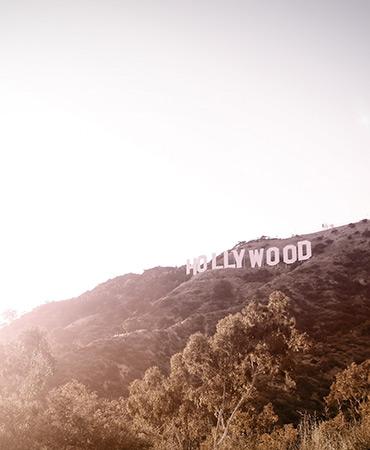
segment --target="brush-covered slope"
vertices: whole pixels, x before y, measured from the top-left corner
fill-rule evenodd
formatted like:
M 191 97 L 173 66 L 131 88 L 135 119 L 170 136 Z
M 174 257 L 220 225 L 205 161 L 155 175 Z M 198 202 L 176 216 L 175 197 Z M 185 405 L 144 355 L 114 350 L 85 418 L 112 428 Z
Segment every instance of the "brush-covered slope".
M 313 254 L 311 259 L 290 265 L 281 263 L 273 267 L 210 270 L 192 277 L 185 274 L 185 268 L 158 267 L 145 271 L 142 275 L 130 274 L 110 280 L 77 298 L 43 305 L 0 330 L 0 339 L 4 341 L 15 337 L 18 332 L 37 325 L 47 331 L 58 361 L 54 383 L 60 383 L 75 377 L 102 394 L 112 396 L 125 393 L 129 382 L 142 374 L 146 368 L 156 364 L 166 369 L 171 355 L 182 349 L 190 335 L 195 332 L 213 333 L 217 321 L 226 315 L 241 310 L 250 299 L 265 301 L 273 290 L 281 290 L 291 298 L 291 308 L 299 329 L 308 333 L 316 344 L 311 354 L 307 356 L 302 372 L 297 374 L 299 398 L 307 407 L 316 407 L 321 394 L 325 394 L 334 374 L 352 361 L 361 362 L 370 356 L 370 223 L 366 220 L 355 224 L 288 239 L 264 239 L 240 243 L 233 248 L 253 249 L 274 246 L 281 248 L 306 238 L 312 242 Z

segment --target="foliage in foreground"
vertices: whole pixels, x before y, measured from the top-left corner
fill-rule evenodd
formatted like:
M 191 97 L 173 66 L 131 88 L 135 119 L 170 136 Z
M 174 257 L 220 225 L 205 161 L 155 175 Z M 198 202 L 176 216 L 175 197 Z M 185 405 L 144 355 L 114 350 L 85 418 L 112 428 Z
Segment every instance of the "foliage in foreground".
M 142 379 L 132 382 L 128 399 L 107 400 L 99 397 L 76 380 L 48 391 L 47 380 L 53 374 L 55 363 L 44 335 L 35 329 L 23 334 L 15 343 L 0 348 L 0 450 L 80 450 L 84 449 L 97 450 L 271 450 L 365 450 L 370 448 L 370 361 L 351 365 L 337 376 L 326 399 L 327 409 L 326 416 L 320 419 L 304 415 L 298 426 L 283 423 L 271 402 L 271 394 L 282 396 L 295 391 L 294 369 L 310 346 L 307 336 L 298 332 L 288 312 L 288 299 L 279 291 L 271 295 L 267 304 L 250 303 L 241 313 L 227 316 L 219 322 L 215 334 L 210 337 L 197 333 L 191 337 L 183 351 L 172 356 L 169 374 L 162 373 L 157 367 L 149 368 Z

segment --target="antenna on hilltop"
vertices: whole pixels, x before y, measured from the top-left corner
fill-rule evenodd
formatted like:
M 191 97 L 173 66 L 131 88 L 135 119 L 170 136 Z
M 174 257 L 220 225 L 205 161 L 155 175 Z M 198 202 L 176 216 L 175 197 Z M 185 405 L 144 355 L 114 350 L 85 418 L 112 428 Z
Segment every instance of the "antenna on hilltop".
M 329 224 L 323 223 L 322 226 L 323 229 L 329 229 L 334 228 L 334 224 Z

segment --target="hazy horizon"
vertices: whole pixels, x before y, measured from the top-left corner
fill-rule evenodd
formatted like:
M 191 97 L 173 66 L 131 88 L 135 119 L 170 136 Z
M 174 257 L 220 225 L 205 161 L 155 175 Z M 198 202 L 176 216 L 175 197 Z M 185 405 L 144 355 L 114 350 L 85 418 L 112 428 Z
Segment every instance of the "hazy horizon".
M 338 226 L 368 218 L 370 186 L 370 62 L 367 56 L 370 42 L 370 3 L 365 1 L 260 2 L 254 1 L 205 2 L 192 3 L 115 1 L 26 1 L 0 2 L 0 175 L 2 220 L 0 226 L 0 311 L 10 308 L 21 310 L 49 301 L 73 297 L 115 276 L 156 266 L 183 265 L 190 257 L 224 250 L 239 241 L 266 235 L 281 237 L 320 231 L 322 222 Z

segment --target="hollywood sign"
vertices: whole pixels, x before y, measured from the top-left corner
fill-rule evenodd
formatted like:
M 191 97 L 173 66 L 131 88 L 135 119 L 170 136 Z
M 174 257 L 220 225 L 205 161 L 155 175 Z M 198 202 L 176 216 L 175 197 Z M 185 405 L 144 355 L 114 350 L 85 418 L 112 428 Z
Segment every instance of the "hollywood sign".
M 192 270 L 194 275 L 208 270 L 209 261 L 211 270 L 224 269 L 231 269 L 247 267 L 256 268 L 260 268 L 264 263 L 270 266 L 274 266 L 282 262 L 286 264 L 292 264 L 298 261 L 305 261 L 312 257 L 312 249 L 311 242 L 307 240 L 297 242 L 297 245 L 291 244 L 284 246 L 281 250 L 277 247 L 273 247 L 248 250 L 248 254 L 244 248 L 239 251 L 235 250 L 231 250 L 232 260 L 230 263 L 230 251 L 224 251 L 222 264 L 218 264 L 216 253 L 213 253 L 210 261 L 207 260 L 207 256 L 203 255 L 193 259 L 192 263 L 188 258 L 186 265 L 186 274 L 190 274 Z

